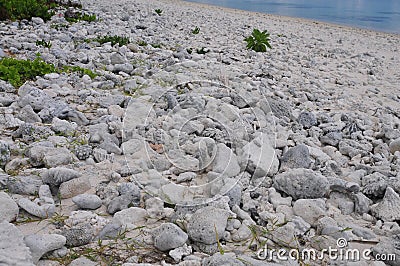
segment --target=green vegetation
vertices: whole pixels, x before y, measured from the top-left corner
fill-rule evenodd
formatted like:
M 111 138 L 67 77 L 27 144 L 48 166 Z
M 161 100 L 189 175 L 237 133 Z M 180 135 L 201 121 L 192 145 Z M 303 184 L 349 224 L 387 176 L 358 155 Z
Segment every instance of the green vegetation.
M 95 41 L 100 43 L 101 44 L 111 42 L 112 47 L 113 46 L 117 44 L 118 44 L 120 48 L 121 46 L 129 44 L 130 42 L 129 38 L 127 37 L 115 35 L 113 36 L 108 35 L 104 36 L 101 36 L 94 39 L 90 39 L 86 40 L 87 42 L 91 41 Z
M 64 66 L 62 70 L 58 72 L 64 72 L 68 73 L 75 72 L 79 73 L 80 76 L 87 75 L 92 79 L 96 77 L 98 75 L 92 71 L 88 69 L 77 66 Z
M 194 27 L 196 28 L 192 30 L 192 34 L 196 34 L 195 35 L 199 33 L 200 32 L 200 28 L 198 27 Z
M 161 15 L 163 11 L 160 9 L 155 9 L 156 14 L 160 16 L 161 16 Z
M 157 43 L 154 43 L 150 45 L 154 48 L 161 48 L 161 44 Z
M 251 49 L 257 52 L 265 52 L 267 51 L 267 47 L 271 49 L 272 48 L 269 42 L 269 38 L 270 34 L 266 30 L 262 32 L 261 31 L 257 29 L 253 29 L 253 31 L 251 35 L 244 39 L 247 43 L 247 49 Z
M 142 40 L 138 41 L 137 42 L 138 45 L 143 47 L 148 45 L 149 44 L 145 41 Z
M 4 58 L 0 60 L 0 79 L 10 82 L 14 87 L 19 87 L 25 82 L 29 80 L 33 80 L 37 76 L 42 76 L 46 74 L 53 73 L 68 72 L 66 73 L 74 72 L 78 72 L 81 76 L 86 74 L 93 78 L 97 75 L 90 70 L 86 69 L 76 66 L 66 66 L 62 69 L 57 69 L 53 64 L 49 64 L 45 62 L 39 57 L 34 60 L 21 60 L 13 58 Z
M 50 8 L 54 8 L 56 5 L 54 1 L 46 0 L 0 0 L 0 20 L 8 20 L 6 19 L 15 20 L 30 19 L 33 17 L 40 17 L 45 21 L 49 21 L 54 12 L 50 11 Z
M 209 52 L 208 48 L 207 50 L 203 47 L 200 49 L 196 49 L 196 52 L 199 54 L 205 54 Z
M 51 41 L 46 42 L 46 41 L 42 39 L 43 40 L 37 40 L 36 42 L 36 46 L 42 46 L 46 48 L 51 48 L 52 44 L 51 45 Z
M 82 21 L 93 22 L 97 20 L 97 18 L 95 14 L 89 15 L 90 14 L 80 13 L 68 12 L 67 10 L 64 15 L 65 18 L 68 22 L 73 23 L 80 21 Z
M 42 58 L 37 57 L 34 61 L 26 60 L 20 60 L 12 58 L 4 58 L 0 60 L 0 78 L 11 83 L 14 87 L 18 87 L 22 85 L 25 81 L 33 79 L 37 76 L 42 76 L 46 74 L 56 72 L 56 68 L 52 64 L 48 64 L 41 59 Z

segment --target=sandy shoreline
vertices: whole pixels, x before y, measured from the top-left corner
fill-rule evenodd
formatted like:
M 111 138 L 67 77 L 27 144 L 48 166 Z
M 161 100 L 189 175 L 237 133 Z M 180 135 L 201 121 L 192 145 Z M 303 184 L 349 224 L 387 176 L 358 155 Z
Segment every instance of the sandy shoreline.
M 353 26 L 349 25 L 332 23 L 328 22 L 310 19 L 306 18 L 286 16 L 282 15 L 266 13 L 262 12 L 250 11 L 233 8 L 225 7 L 214 5 L 200 3 L 192 2 L 181 0 L 171 0 L 172 2 L 176 2 L 182 4 L 192 5 L 199 6 L 206 8 L 215 9 L 220 9 L 224 10 L 228 12 L 233 12 L 240 13 L 245 15 L 249 15 L 256 14 L 260 16 L 265 16 L 270 18 L 281 19 L 285 19 L 289 22 L 297 22 L 309 24 L 318 24 L 325 25 L 342 29 L 351 30 L 355 30 L 365 32 L 370 32 L 387 35 L 391 35 L 395 37 L 399 37 L 400 33 L 387 32 Z

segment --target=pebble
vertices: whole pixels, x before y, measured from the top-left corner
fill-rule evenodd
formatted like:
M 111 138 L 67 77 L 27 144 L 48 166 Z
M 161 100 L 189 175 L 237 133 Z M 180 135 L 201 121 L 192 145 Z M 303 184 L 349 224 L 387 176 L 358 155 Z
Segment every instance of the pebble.
M 97 209 L 102 205 L 102 201 L 101 200 L 97 195 L 89 194 L 79 194 L 81 195 L 74 196 L 72 199 L 72 200 L 79 208 L 84 209 L 89 209 L 93 210 Z
M 24 241 L 27 246 L 29 247 L 32 257 L 33 263 L 37 263 L 42 256 L 47 253 L 54 250 L 62 248 L 66 243 L 66 239 L 64 236 L 55 234 L 44 234 L 42 235 L 34 234 L 32 235 L 28 235 L 24 237 Z

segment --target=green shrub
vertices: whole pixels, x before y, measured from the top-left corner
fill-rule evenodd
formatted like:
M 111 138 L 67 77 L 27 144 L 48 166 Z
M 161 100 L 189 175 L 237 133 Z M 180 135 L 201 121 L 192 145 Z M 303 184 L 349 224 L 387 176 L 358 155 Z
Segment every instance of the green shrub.
M 143 47 L 148 45 L 148 43 L 146 41 L 142 40 L 141 40 L 136 43 L 140 46 L 144 46 Z
M 266 52 L 267 48 L 272 48 L 270 44 L 269 43 L 269 38 L 270 34 L 266 30 L 262 32 L 261 31 L 257 29 L 253 29 L 252 35 L 244 39 L 247 43 L 247 49 L 251 49 L 257 52 Z
M 192 30 L 192 34 L 198 34 L 200 32 L 200 28 L 198 27 L 194 27 L 196 28 Z
M 0 60 L 0 79 L 7 81 L 15 87 L 19 87 L 29 80 L 33 80 L 37 76 L 42 76 L 46 74 L 53 73 L 59 73 L 64 72 L 68 73 L 73 72 L 78 72 L 81 76 L 85 75 L 89 75 L 92 79 L 98 75 L 88 69 L 82 68 L 78 66 L 65 66 L 61 69 L 56 68 L 53 64 L 49 64 L 45 62 L 39 57 L 34 60 L 21 60 L 13 58 L 4 58 Z
M 161 15 L 163 11 L 160 9 L 155 9 L 156 14 L 160 16 L 161 16 Z
M 116 43 L 117 44 L 121 47 L 121 46 L 126 45 L 130 43 L 130 41 L 128 37 L 114 35 L 114 36 L 105 35 L 107 36 L 96 37 L 98 38 L 92 39 L 92 40 L 98 42 L 101 44 L 102 44 L 110 42 L 113 47 Z M 92 41 L 90 40 L 88 40 L 86 41 Z
M 10 82 L 14 87 L 18 87 L 22 85 L 25 81 L 33 79 L 37 76 L 42 76 L 46 74 L 56 72 L 56 68 L 51 64 L 44 62 L 41 58 L 37 57 L 34 61 L 26 60 L 20 60 L 12 58 L 4 58 L 0 60 L 0 79 Z
M 92 71 L 88 69 L 77 66 L 64 66 L 62 70 L 58 72 L 64 72 L 68 73 L 75 72 L 79 73 L 80 76 L 87 75 L 92 79 L 96 77 L 98 75 Z
M 69 10 L 64 13 L 64 17 L 68 22 L 73 23 L 80 21 L 82 21 L 93 22 L 97 20 L 97 18 L 95 14 L 90 15 L 88 14 L 76 12 L 70 12 Z
M 42 46 L 46 48 L 51 48 L 52 44 L 51 45 L 51 41 L 46 42 L 46 41 L 42 39 L 43 40 L 37 40 L 36 42 L 36 46 Z
M 55 13 L 49 9 L 55 6 L 54 1 L 44 0 L 0 0 L 0 20 L 5 20 L 9 19 L 14 20 L 30 19 L 33 17 L 39 17 L 46 21 L 50 20 L 51 16 Z
M 204 48 L 203 46 L 201 49 L 196 49 L 196 52 L 199 54 L 205 54 L 209 52 L 209 50 Z

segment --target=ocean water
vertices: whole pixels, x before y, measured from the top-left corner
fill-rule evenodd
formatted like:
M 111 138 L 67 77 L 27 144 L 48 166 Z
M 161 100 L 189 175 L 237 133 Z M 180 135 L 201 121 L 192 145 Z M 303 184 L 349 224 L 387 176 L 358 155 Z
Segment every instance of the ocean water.
M 250 11 L 254 11 L 287 16 L 304 18 L 332 23 L 380 31 L 400 34 L 400 0 L 187 0 L 190 2 L 194 2 L 220 6 Z

